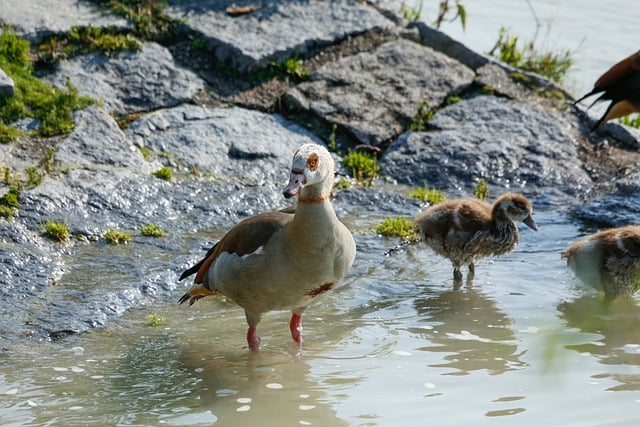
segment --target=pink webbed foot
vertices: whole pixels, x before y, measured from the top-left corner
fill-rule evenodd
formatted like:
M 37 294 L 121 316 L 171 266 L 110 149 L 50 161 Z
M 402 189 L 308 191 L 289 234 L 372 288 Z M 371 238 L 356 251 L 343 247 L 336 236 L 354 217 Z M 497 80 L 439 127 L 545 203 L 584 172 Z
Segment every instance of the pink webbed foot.
M 290 324 L 290 328 L 292 339 L 296 342 L 300 344 L 302 343 L 302 315 L 300 314 L 293 313 L 291 317 Z
M 261 337 L 259 336 L 255 327 L 249 327 L 247 333 L 247 340 L 249 348 L 251 351 L 256 352 L 260 350 Z

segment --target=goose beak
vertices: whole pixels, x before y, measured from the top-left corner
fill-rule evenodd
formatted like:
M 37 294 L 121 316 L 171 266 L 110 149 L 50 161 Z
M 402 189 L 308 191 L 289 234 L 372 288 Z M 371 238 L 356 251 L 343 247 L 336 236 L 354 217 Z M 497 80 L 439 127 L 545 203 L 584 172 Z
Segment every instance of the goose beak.
M 523 223 L 533 230 L 536 231 L 538 230 L 537 226 L 534 220 L 531 215 L 528 215 L 523 221 Z
M 303 172 L 292 171 L 290 175 L 290 180 L 283 192 L 284 197 L 288 199 L 297 195 L 298 195 L 302 186 L 305 182 L 305 178 Z

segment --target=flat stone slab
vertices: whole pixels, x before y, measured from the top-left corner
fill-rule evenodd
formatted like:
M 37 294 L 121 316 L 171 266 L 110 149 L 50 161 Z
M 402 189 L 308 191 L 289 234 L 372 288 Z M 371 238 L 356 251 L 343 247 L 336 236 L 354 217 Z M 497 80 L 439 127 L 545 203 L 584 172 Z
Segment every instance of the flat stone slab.
M 242 72 L 248 72 L 265 65 L 271 61 L 279 62 L 289 58 L 296 54 L 303 55 L 311 48 L 329 44 L 353 34 L 357 34 L 375 28 L 393 27 L 395 25 L 375 9 L 355 0 L 340 0 L 327 2 L 295 0 L 260 2 L 216 0 L 170 0 L 165 13 L 174 19 L 184 21 L 186 26 L 202 34 L 214 49 L 217 59 L 230 63 L 232 67 Z M 249 14 L 233 17 L 226 13 L 227 8 L 232 4 L 236 6 L 252 6 L 256 9 Z
M 117 114 L 126 114 L 176 106 L 181 103 L 190 102 L 195 95 L 205 87 L 204 81 L 191 71 L 177 65 L 168 49 L 156 43 L 144 43 L 140 51 L 119 52 L 111 56 L 96 53 L 73 58 L 57 65 L 54 73 L 45 77 L 46 82 L 63 89 L 68 78 L 78 90 L 79 94 L 103 101 L 106 109 Z
M 96 4 L 85 0 L 0 0 L 0 21 L 16 28 L 19 35 L 33 41 L 39 40 L 42 36 L 51 34 L 68 32 L 73 26 L 91 26 L 95 28 L 103 27 L 122 28 L 131 28 L 132 24 L 122 17 L 101 11 L 97 8 Z
M 576 132 L 560 115 L 551 113 L 537 106 L 490 96 L 477 96 L 445 108 L 435 115 L 429 124 L 439 130 L 427 132 L 407 132 L 391 145 L 381 158 L 380 164 L 382 172 L 402 183 L 417 186 L 429 186 L 451 193 L 470 194 L 478 179 L 483 178 L 502 191 L 518 191 L 553 199 L 560 203 L 567 199 L 562 197 L 582 194 L 591 188 L 593 182 L 577 161 Z
M 154 152 L 168 153 L 184 171 L 188 171 L 194 168 L 219 178 L 233 179 L 244 184 L 256 185 L 271 181 L 286 184 L 293 154 L 299 145 L 306 143 L 323 143 L 318 138 L 300 126 L 277 115 L 270 115 L 256 111 L 239 108 L 209 108 L 191 105 L 182 106 L 149 114 L 130 125 L 126 131 L 128 138 L 138 146 L 143 146 Z
M 330 123 L 338 124 L 354 136 L 359 143 L 380 147 L 387 145 L 402 133 L 416 114 L 422 101 L 433 107 L 439 106 L 447 96 L 457 94 L 469 86 L 475 78 L 474 72 L 462 64 L 418 43 L 403 39 L 399 39 L 383 44 L 373 52 L 364 52 L 323 66 L 311 76 L 311 81 L 300 84 L 288 92 L 285 100 L 292 108 L 305 110 Z

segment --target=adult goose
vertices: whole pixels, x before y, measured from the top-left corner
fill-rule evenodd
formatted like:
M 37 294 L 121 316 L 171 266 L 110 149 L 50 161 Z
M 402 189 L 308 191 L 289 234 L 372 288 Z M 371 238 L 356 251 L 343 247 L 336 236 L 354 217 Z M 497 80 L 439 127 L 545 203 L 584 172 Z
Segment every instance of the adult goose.
M 248 325 L 247 340 L 250 350 L 259 351 L 261 339 L 256 329 L 264 313 L 275 310 L 291 310 L 290 331 L 294 341 L 302 343 L 302 316 L 307 306 L 338 284 L 348 272 L 354 260 L 356 251 L 355 242 L 351 232 L 338 219 L 329 199 L 334 180 L 334 163 L 332 157 L 324 147 L 314 144 L 304 144 L 294 153 L 289 182 L 283 192 L 286 198 L 297 197 L 296 209 L 263 213 L 245 219 L 232 228 L 209 250 L 204 259 L 183 273 L 180 280 L 195 273 L 195 285 L 179 299 L 179 304 L 189 300 L 190 306 L 200 298 L 220 293 L 232 300 L 244 309 Z
M 455 199 L 435 204 L 417 216 L 414 221 L 416 234 L 437 254 L 450 260 L 454 268 L 453 274 L 455 282 L 462 279 L 461 267 L 468 265 L 470 277 L 475 273 L 474 261 L 487 256 L 498 256 L 510 252 L 518 245 L 519 233 L 516 221 L 522 222 L 532 229 L 538 230 L 532 215 L 532 207 L 528 199 L 519 194 L 507 193 L 496 200 L 493 205 L 474 198 Z
M 566 251 L 562 252 L 561 257 L 566 259 L 568 267 L 575 272 L 576 276 L 584 282 L 604 292 L 607 298 L 613 298 L 631 295 L 640 289 L 640 225 L 631 225 L 604 230 L 577 241 L 568 247 Z
M 592 128 L 591 132 L 607 121 L 640 111 L 640 51 L 637 52 L 622 60 L 614 65 L 601 76 L 595 83 L 593 89 L 575 102 L 577 103 L 588 97 L 600 93 L 602 93 L 589 107 L 600 101 L 610 100 L 611 102 L 605 112 Z

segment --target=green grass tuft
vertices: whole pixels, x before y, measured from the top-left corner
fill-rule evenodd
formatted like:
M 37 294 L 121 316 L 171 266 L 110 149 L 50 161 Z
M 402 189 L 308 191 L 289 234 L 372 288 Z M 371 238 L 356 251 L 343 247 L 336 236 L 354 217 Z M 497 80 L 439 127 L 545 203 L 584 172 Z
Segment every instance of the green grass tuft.
M 446 196 L 441 190 L 433 189 L 426 187 L 419 187 L 415 188 L 410 191 L 409 196 L 415 198 L 425 201 L 433 205 L 442 201 L 446 200 Z
M 47 223 L 41 225 L 42 228 L 46 236 L 54 240 L 61 242 L 67 241 L 71 236 L 71 235 L 66 224 L 52 221 L 47 221 Z
M 105 237 L 106 241 L 110 244 L 116 245 L 122 243 L 126 243 L 132 240 L 133 236 L 129 233 L 121 231 L 115 230 L 106 230 Z
M 352 151 L 343 158 L 343 165 L 350 170 L 353 176 L 361 185 L 368 186 L 372 185 L 373 181 L 378 175 L 380 169 L 377 163 L 376 157 L 372 154 L 359 151 Z
M 555 53 L 550 51 L 544 52 L 539 52 L 532 41 L 522 48 L 518 46 L 519 38 L 511 34 L 503 26 L 500 30 L 498 39 L 489 53 L 490 56 L 496 57 L 505 63 L 514 67 L 525 71 L 534 72 L 550 79 L 557 83 L 563 82 L 562 81 L 573 64 L 573 53 L 570 49 L 559 53 Z
M 165 166 L 152 173 L 154 176 L 161 179 L 169 181 L 171 180 L 173 176 L 172 170 L 169 166 Z
M 12 129 L 9 125 L 22 118 L 30 117 L 39 120 L 41 124 L 36 133 L 42 136 L 50 136 L 66 134 L 72 131 L 74 127 L 72 111 L 90 106 L 94 101 L 87 97 L 79 97 L 76 89 L 67 80 L 65 89 L 59 89 L 49 86 L 33 75 L 33 69 L 30 58 L 28 41 L 19 38 L 9 27 L 5 26 L 0 29 L 0 66 L 15 83 L 15 96 L 0 98 L 0 141 L 5 142 L 14 141 L 22 132 Z
M 146 236 L 155 237 L 160 237 L 165 235 L 166 234 L 161 228 L 154 224 L 149 224 L 142 227 L 141 226 L 141 231 L 142 235 Z
M 411 239 L 414 235 L 414 226 L 412 221 L 406 217 L 400 216 L 401 217 L 387 218 L 374 229 L 377 233 L 387 237 L 399 237 L 404 240 Z
M 9 219 L 13 217 L 15 213 L 15 209 L 8 206 L 0 205 L 0 216 L 6 218 L 4 219 Z
M 148 321 L 148 325 L 152 327 L 157 327 L 162 325 L 166 322 L 165 321 L 164 317 L 155 313 L 152 313 L 147 316 Z
M 482 200 L 486 200 L 489 198 L 490 192 L 489 187 L 485 179 L 481 177 L 478 181 L 478 182 L 473 191 L 473 193 L 478 199 Z

